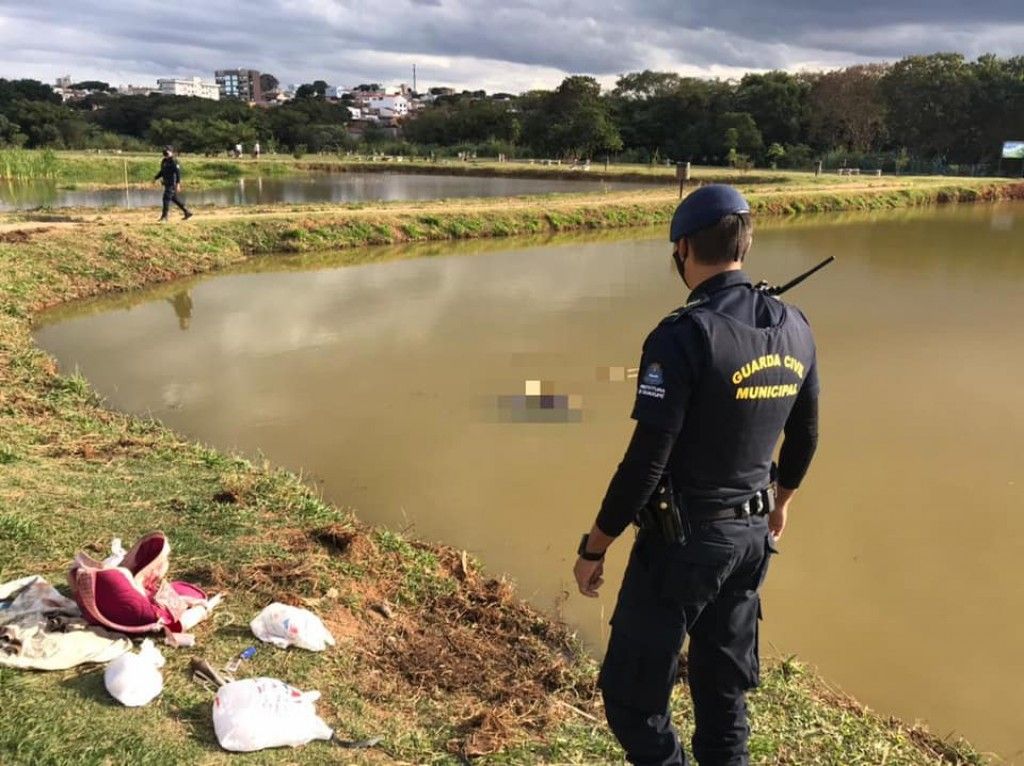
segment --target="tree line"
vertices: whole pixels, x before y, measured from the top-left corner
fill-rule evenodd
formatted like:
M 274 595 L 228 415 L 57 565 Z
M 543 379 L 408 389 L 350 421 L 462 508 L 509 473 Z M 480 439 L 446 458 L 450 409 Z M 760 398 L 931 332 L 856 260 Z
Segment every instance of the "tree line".
M 593 77 L 569 76 L 554 90 L 488 97 L 482 91 L 440 96 L 402 126 L 402 142 L 391 149 L 411 153 L 466 151 L 534 157 L 612 159 L 643 162 L 688 161 L 703 164 L 762 165 L 807 168 L 822 160 L 828 168 L 843 165 L 901 171 L 991 173 L 997 169 L 1003 140 L 1024 140 L 1024 56 L 1002 58 L 989 54 L 972 61 L 956 53 L 908 57 L 891 64 L 858 65 L 826 72 L 798 73 L 775 71 L 747 75 L 736 81 L 687 77 L 670 72 L 645 71 L 625 74 L 605 93 Z M 268 150 L 337 151 L 357 147 L 348 129 L 349 112 L 345 105 L 328 100 L 323 80 L 302 87 L 294 101 L 268 109 L 255 109 L 239 102 L 164 96 L 117 96 L 99 91 L 78 104 L 64 105 L 48 86 L 30 80 L 0 81 L 0 145 L 79 148 L 172 144 L 186 151 L 221 152 L 238 142 L 262 141 Z M 383 131 L 371 129 L 359 140 L 373 144 L 385 141 Z

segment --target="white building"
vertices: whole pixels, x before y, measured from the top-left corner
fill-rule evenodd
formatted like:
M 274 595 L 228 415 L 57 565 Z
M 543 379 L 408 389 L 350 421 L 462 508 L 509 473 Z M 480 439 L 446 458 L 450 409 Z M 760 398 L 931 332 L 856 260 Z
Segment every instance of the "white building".
M 188 79 L 170 78 L 161 79 L 157 81 L 159 92 L 164 95 L 191 96 L 213 100 L 220 100 L 220 90 L 217 82 L 205 80 L 197 76 Z
M 129 96 L 148 96 L 154 93 L 159 93 L 159 90 L 151 86 L 138 86 L 130 84 L 118 86 L 117 91 L 120 95 Z
M 371 110 L 375 110 L 379 112 L 382 117 L 403 117 L 408 114 L 410 103 L 408 99 L 401 95 L 390 95 L 371 99 L 370 98 L 368 106 Z

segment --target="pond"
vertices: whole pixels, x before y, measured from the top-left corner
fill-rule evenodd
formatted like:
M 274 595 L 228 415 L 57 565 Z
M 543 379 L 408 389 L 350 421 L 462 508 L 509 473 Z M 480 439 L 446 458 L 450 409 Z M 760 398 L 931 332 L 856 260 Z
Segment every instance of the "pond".
M 297 177 L 244 178 L 228 185 L 190 191 L 186 174 L 181 197 L 189 205 L 233 206 L 282 203 L 342 203 L 384 200 L 415 200 L 470 197 L 502 197 L 520 195 L 558 193 L 579 193 L 651 188 L 644 184 L 581 179 L 574 180 L 455 176 L 389 173 L 328 173 Z M 162 189 L 156 182 L 151 188 L 59 189 L 53 181 L 17 182 L 0 180 L 0 211 L 19 209 L 81 207 L 150 207 L 157 209 L 161 205 Z
M 632 369 L 647 331 L 686 296 L 669 263 L 665 234 L 661 229 L 532 241 L 495 241 L 260 259 L 231 272 L 66 308 L 47 317 L 36 336 L 66 372 L 78 368 L 115 409 L 153 415 L 184 434 L 302 471 L 333 503 L 354 507 L 361 518 L 469 550 L 492 572 L 513 575 L 523 596 L 574 625 L 596 653 L 601 652 L 629 541 L 614 547 L 602 600 L 594 602 L 576 595 L 570 572 L 579 535 L 591 522 L 631 431 Z M 823 388 L 820 454 L 798 497 L 765 590 L 765 651 L 810 661 L 828 678 L 879 711 L 927 721 L 937 733 L 961 732 L 981 747 L 1012 756 L 1024 748 L 1024 594 L 1018 561 L 1024 542 L 1024 408 L 1014 392 L 1024 372 L 1024 206 L 1008 204 L 856 216 L 832 216 L 761 224 L 749 262 L 751 276 L 781 283 L 831 254 L 839 261 L 786 296 L 804 309 L 816 331 Z M 536 393 L 551 397 L 542 409 L 527 404 Z

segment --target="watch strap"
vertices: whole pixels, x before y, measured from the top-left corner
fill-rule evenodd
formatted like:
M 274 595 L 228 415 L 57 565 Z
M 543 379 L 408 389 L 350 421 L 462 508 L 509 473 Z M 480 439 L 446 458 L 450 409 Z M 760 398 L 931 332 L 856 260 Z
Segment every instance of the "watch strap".
M 587 561 L 595 562 L 603 560 L 604 556 L 604 553 L 593 553 L 587 551 L 587 544 L 589 540 L 589 533 L 584 533 L 581 539 L 577 552 L 579 557 Z

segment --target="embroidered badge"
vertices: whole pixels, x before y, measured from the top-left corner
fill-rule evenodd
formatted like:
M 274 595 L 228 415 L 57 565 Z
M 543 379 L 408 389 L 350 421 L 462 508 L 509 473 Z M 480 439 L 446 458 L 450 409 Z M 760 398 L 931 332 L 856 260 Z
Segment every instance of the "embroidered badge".
M 646 396 L 658 399 L 664 399 L 666 392 L 663 386 L 664 380 L 664 373 L 661 365 L 655 362 L 648 365 L 643 372 L 638 390 L 639 395 Z
M 650 364 L 644 371 L 643 382 L 648 385 L 655 386 L 662 386 L 664 379 L 663 370 L 660 364 L 655 362 Z

